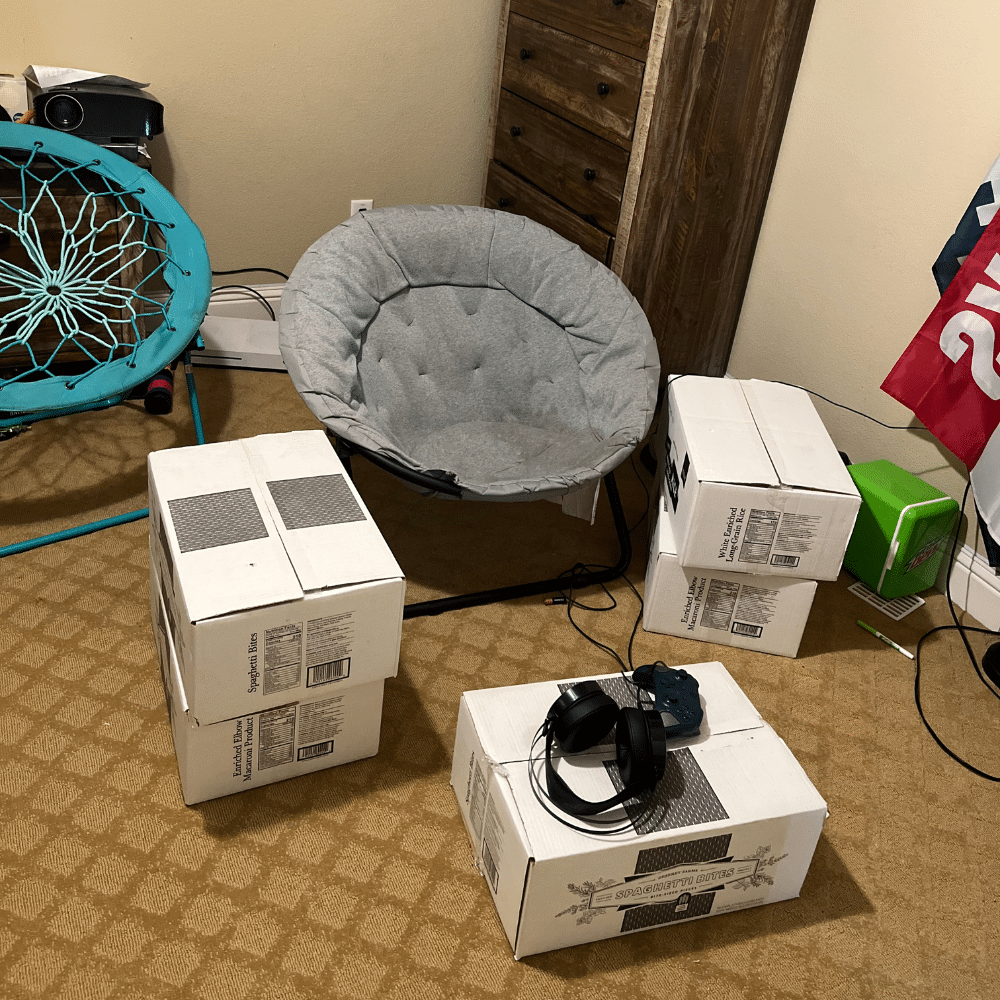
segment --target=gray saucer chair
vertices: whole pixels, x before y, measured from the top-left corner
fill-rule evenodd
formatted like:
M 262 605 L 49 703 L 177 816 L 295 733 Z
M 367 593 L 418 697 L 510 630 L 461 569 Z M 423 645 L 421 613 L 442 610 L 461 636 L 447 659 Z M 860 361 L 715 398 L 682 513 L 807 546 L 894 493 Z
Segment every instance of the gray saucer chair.
M 659 378 L 658 351 L 639 303 L 611 271 L 554 232 L 526 218 L 482 208 L 454 206 L 405 206 L 358 213 L 317 241 L 298 262 L 283 294 L 279 321 L 282 356 L 297 390 L 331 435 L 343 459 L 358 453 L 425 493 L 467 500 L 516 501 L 555 498 L 604 478 L 622 551 L 617 566 L 576 575 L 574 587 L 611 580 L 627 567 L 632 552 L 613 473 L 645 436 L 652 418 Z M 406 618 L 566 588 L 564 577 L 408 605 Z

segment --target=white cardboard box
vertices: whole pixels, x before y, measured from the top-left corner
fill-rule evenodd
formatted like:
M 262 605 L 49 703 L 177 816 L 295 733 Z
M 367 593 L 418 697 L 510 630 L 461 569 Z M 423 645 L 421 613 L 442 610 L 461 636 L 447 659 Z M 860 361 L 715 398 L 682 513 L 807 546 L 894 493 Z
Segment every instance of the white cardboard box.
M 643 611 L 643 628 L 648 631 L 792 657 L 796 656 L 817 588 L 817 581 L 684 567 L 679 562 L 670 522 L 665 509 L 668 499 L 662 495 L 656 525 L 652 534 L 645 584 Z
M 150 453 L 150 570 L 161 581 L 166 613 L 191 716 L 203 725 L 313 697 L 325 691 L 378 681 L 397 674 L 405 583 L 400 568 L 322 431 L 303 431 Z
M 806 391 L 774 382 L 690 376 L 671 376 L 666 399 L 665 490 L 679 558 L 684 567 L 722 568 L 740 572 L 825 580 L 837 579 L 860 503 L 860 496 Z
M 634 810 L 643 829 L 601 838 L 574 831 L 553 818 L 537 800 L 529 783 L 529 747 L 549 707 L 564 688 L 583 678 L 466 692 L 460 704 L 451 782 L 472 844 L 475 862 L 485 878 L 515 958 L 644 929 L 789 899 L 798 896 L 827 814 L 827 806 L 785 744 L 761 718 L 720 662 L 687 666 L 699 682 L 705 717 L 700 736 L 670 741 L 667 768 L 643 823 L 643 809 Z M 595 800 L 615 792 L 613 743 L 589 752 L 555 759 L 557 771 L 577 794 Z M 629 688 L 619 674 L 596 678 L 620 704 L 629 697 Z
M 158 613 L 154 619 L 154 629 L 184 802 L 189 805 L 375 755 L 379 745 L 384 680 L 332 691 L 308 701 L 292 703 L 200 726 L 191 715 L 179 666 L 170 637 L 164 602 L 157 594 Z

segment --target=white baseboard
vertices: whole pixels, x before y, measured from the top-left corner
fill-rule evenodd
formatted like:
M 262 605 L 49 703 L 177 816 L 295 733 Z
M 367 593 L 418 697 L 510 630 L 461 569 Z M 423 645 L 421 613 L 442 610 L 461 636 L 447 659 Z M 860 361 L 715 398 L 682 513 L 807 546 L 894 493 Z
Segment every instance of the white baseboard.
M 955 563 L 951 570 L 951 595 L 955 604 L 963 609 L 991 630 L 1000 630 L 1000 581 L 986 559 L 969 546 L 963 545 L 956 553 Z M 944 593 L 946 580 L 948 551 L 937 579 L 937 588 Z
M 212 295 L 208 311 L 208 315 L 255 320 L 270 320 L 270 315 L 257 297 L 250 292 L 237 288 L 228 288 Z M 264 298 L 277 315 L 284 283 L 273 283 L 247 286 Z M 239 276 L 219 277 L 214 281 L 219 286 L 238 282 Z

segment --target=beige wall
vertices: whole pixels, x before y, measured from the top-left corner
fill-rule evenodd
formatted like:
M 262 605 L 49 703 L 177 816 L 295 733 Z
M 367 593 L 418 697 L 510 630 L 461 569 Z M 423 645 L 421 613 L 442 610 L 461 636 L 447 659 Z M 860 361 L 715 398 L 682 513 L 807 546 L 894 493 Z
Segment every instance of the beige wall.
M 892 424 L 916 422 L 911 412 L 880 391 L 880 384 L 939 298 L 930 267 L 1000 150 L 996 94 L 1000 91 L 1000 22 L 995 7 L 976 0 L 951 0 L 945 5 L 925 0 L 817 0 L 730 364 L 732 375 L 781 379 L 801 384 Z M 856 462 L 887 457 L 961 500 L 965 468 L 927 433 L 888 430 L 818 400 L 817 406 L 839 446 Z
M 167 3 L 112 4 L 106 0 L 50 0 L 35 25 L 9 14 L 0 33 L 0 71 L 20 73 L 28 64 L 67 66 L 119 74 L 150 83 L 150 91 L 165 105 L 165 134 L 153 143 L 155 175 L 171 189 L 205 234 L 214 268 L 265 265 L 289 271 L 310 243 L 348 216 L 351 198 L 373 198 L 376 206 L 412 202 L 479 203 L 484 169 L 500 0 L 289 0 L 279 4 L 250 0 L 173 0 Z

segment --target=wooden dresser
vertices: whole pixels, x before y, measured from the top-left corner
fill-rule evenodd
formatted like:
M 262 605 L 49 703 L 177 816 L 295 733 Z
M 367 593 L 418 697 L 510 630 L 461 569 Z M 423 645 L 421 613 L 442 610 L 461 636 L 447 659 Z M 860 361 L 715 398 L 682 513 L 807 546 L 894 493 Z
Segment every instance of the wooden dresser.
M 724 375 L 753 258 L 753 253 L 814 0 L 505 0 L 499 35 L 492 146 L 482 204 L 531 217 L 573 240 L 620 275 L 646 310 L 659 346 L 664 376 L 676 372 Z

